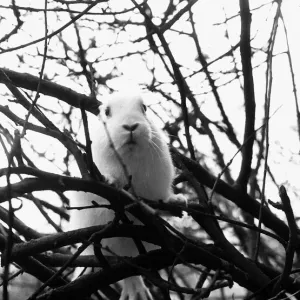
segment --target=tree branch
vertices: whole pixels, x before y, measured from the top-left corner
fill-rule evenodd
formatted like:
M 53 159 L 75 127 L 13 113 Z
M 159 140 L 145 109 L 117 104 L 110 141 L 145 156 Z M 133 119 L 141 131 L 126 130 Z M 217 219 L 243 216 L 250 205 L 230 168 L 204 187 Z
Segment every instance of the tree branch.
M 40 92 L 44 94 L 61 100 L 75 107 L 80 108 L 81 106 L 86 110 L 96 115 L 99 113 L 99 108 L 100 102 L 96 98 L 87 96 L 76 92 L 71 89 L 53 82 L 45 80 L 40 80 Z M 14 85 L 23 88 L 34 91 L 37 89 L 39 82 L 39 77 L 37 77 L 27 73 L 21 73 L 10 70 L 4 68 L 0 68 L 0 72 L 4 72 Z M 0 75 L 0 83 L 5 83 L 5 78 Z
M 245 116 L 244 142 L 243 144 L 245 145 L 242 150 L 242 161 L 239 175 L 237 179 L 237 184 L 242 187 L 242 189 L 246 190 L 251 171 L 251 167 L 253 148 L 253 144 L 256 136 L 253 136 L 255 123 L 255 112 L 256 106 L 255 102 L 254 85 L 252 71 L 252 65 L 251 61 L 252 57 L 250 41 L 250 37 L 251 15 L 248 0 L 240 0 L 241 31 L 240 51 L 241 55 L 244 83 Z

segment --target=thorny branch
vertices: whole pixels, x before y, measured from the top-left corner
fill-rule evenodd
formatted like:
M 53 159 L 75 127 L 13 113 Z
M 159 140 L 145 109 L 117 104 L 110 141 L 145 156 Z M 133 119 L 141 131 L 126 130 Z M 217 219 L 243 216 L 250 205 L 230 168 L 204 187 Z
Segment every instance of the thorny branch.
M 1 49 L 1 50 L 0 54 L 9 52 L 24 48 L 35 44 L 45 40 L 45 39 L 49 39 L 56 35 L 62 31 L 75 22 L 83 16 L 96 5 L 102 2 L 106 2 L 108 0 L 98 0 L 96 1 L 95 1 L 91 4 L 84 10 L 75 17 L 70 21 L 60 28 L 56 30 L 52 33 L 41 38 L 33 41 L 26 44 L 21 45 L 16 47 L 12 47 L 7 49 Z
M 278 5 L 276 16 L 275 15 L 269 46 L 267 63 L 266 80 L 265 103 L 265 120 L 268 120 L 270 115 L 270 108 L 272 91 L 273 75 L 273 66 L 272 55 L 276 36 L 277 32 L 278 21 L 280 9 L 280 5 Z M 265 127 L 263 136 L 265 137 L 265 144 L 264 167 L 263 182 L 262 187 L 261 200 L 261 204 L 259 216 L 259 222 L 258 227 L 261 228 L 262 218 L 262 209 L 265 204 L 265 197 L 266 177 L 268 168 L 269 146 L 269 122 L 267 122 Z M 258 232 L 256 244 L 255 259 L 256 261 L 258 258 L 258 254 L 260 246 L 260 235 Z

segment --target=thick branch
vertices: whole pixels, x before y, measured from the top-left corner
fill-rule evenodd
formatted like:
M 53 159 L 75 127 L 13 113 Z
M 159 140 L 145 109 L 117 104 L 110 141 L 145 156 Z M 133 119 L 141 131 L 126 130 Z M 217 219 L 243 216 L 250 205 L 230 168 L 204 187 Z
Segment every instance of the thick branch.
M 251 13 L 250 13 L 248 0 L 240 0 L 241 29 L 241 38 L 240 49 L 243 73 L 244 83 L 245 116 L 244 145 L 242 152 L 242 160 L 240 172 L 238 177 L 237 182 L 242 188 L 246 190 L 247 185 L 251 171 L 251 166 L 253 150 L 253 145 L 255 138 L 254 132 L 255 120 L 255 112 L 256 106 L 255 102 L 254 85 L 253 79 L 251 58 L 252 56 L 251 52 L 250 37 Z
M 90 238 L 93 233 L 100 231 L 106 226 L 104 225 L 98 225 L 62 233 L 58 233 L 46 236 L 36 239 L 30 241 L 25 243 L 19 243 L 14 245 L 12 251 L 12 259 L 22 256 L 32 256 L 44 252 L 77 243 L 81 242 Z M 133 225 L 123 224 L 116 227 L 113 227 L 108 230 L 104 231 L 104 232 L 101 238 L 108 238 L 116 236 L 125 237 L 133 237 L 141 239 L 150 243 L 159 244 L 159 237 L 152 232 L 146 230 L 144 226 L 138 225 Z
M 236 204 L 236 205 L 256 218 L 260 217 L 259 216 L 260 203 L 251 197 L 244 191 L 233 187 L 228 184 L 222 180 L 218 178 L 218 182 L 215 188 L 215 191 L 229 200 Z M 173 155 L 178 155 L 183 162 L 187 167 L 199 181 L 206 186 L 212 189 L 217 179 L 217 178 L 202 167 L 198 164 L 194 162 L 178 152 L 174 149 L 171 149 Z M 267 207 L 263 207 L 262 212 L 262 220 L 264 225 L 271 229 L 275 232 L 287 242 L 289 238 L 289 230 L 288 226 L 270 211 Z M 297 242 L 300 242 L 299 237 Z
M 40 89 L 40 93 L 59 99 L 73 106 L 78 108 L 82 107 L 87 110 L 94 114 L 98 114 L 100 102 L 96 99 L 76 92 L 71 89 L 53 82 L 45 80 L 41 80 Z M 36 91 L 38 86 L 39 81 L 39 77 L 26 73 L 21 73 L 2 68 L 0 68 L 0 72 L 3 71 L 11 81 L 15 85 L 19 87 L 34 91 Z M 4 83 L 5 78 L 0 76 L 0 83 Z
M 165 267 L 173 265 L 173 264 L 176 259 L 176 255 L 164 250 L 157 250 L 149 252 L 147 255 L 141 255 L 138 257 L 131 259 L 127 259 L 126 262 L 119 263 L 106 270 L 80 277 L 79 279 L 63 287 L 56 289 L 37 298 L 38 300 L 47 299 L 51 299 L 55 300 L 62 299 L 81 299 L 85 296 L 87 296 L 98 289 L 106 286 L 119 280 L 142 273 L 144 269 L 146 273 L 150 269 L 161 269 Z M 219 265 L 223 265 L 222 260 L 215 256 L 208 255 L 208 252 L 199 253 L 196 249 L 191 246 L 185 249 L 182 253 L 184 260 L 188 262 L 201 263 L 205 262 L 205 264 L 210 266 L 214 270 Z M 234 277 L 243 286 L 246 284 L 251 291 L 254 288 L 246 274 L 233 267 L 232 273 Z M 181 261 L 177 261 L 179 264 Z
M 32 275 L 43 282 L 50 278 L 55 272 L 44 265 L 34 258 L 30 257 L 22 257 L 20 258 L 16 258 L 15 261 L 19 266 L 21 266 L 24 271 Z M 53 281 L 51 282 L 50 286 L 52 287 L 56 287 L 61 286 L 67 283 L 67 281 L 66 281 L 60 277 Z M 1 235 L 0 236 L 0 252 L 4 252 L 6 242 L 5 238 Z
M 292 269 L 294 256 L 297 243 L 297 237 L 298 229 L 289 197 L 284 186 L 281 186 L 279 190 L 279 194 L 283 205 L 283 209 L 285 213 L 288 222 L 289 228 L 289 241 L 286 250 L 286 255 L 284 268 L 282 273 L 274 288 L 274 294 L 277 294 L 280 290 L 281 285 L 284 286 L 288 281 L 289 276 Z

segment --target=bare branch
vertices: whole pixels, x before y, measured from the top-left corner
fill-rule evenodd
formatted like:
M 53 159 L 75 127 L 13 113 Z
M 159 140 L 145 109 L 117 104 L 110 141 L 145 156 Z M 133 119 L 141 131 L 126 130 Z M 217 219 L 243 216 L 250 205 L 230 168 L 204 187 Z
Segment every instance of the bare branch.
M 82 104 L 82 106 L 87 110 L 95 114 L 99 114 L 99 108 L 100 102 L 95 99 L 94 97 L 90 97 L 83 94 L 78 93 L 64 86 L 60 85 L 56 83 L 45 80 L 39 80 L 39 78 L 30 74 L 20 73 L 6 69 L 1 69 L 0 67 L 0 72 L 3 71 L 13 84 L 20 87 L 34 91 L 36 91 L 40 81 L 40 92 L 44 94 L 61 100 L 75 107 L 80 108 Z M 0 82 L 4 83 L 7 81 L 5 77 L 0 76 Z
M 242 162 L 239 175 L 237 179 L 237 183 L 245 190 L 248 182 L 251 170 L 252 155 L 253 149 L 253 145 L 255 137 L 253 135 L 255 123 L 255 114 L 256 106 L 255 102 L 254 85 L 252 71 L 252 57 L 250 41 L 251 16 L 249 8 L 249 0 L 240 0 L 241 33 L 240 51 L 243 69 L 244 83 L 245 116 L 244 143 L 245 145 L 242 150 Z

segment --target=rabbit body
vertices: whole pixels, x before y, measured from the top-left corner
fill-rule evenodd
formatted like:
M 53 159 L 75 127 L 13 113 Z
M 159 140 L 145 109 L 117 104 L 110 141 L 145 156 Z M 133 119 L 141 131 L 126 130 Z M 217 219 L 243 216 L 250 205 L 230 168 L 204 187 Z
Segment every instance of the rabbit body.
M 172 191 L 172 182 L 175 174 L 168 146 L 165 140 L 164 133 L 147 117 L 146 108 L 140 95 L 131 95 L 117 94 L 110 98 L 105 108 L 101 111 L 102 116 L 96 125 L 90 127 L 92 146 L 93 159 L 101 174 L 105 176 L 109 182 L 121 188 L 129 183 L 128 175 L 131 175 L 131 189 L 137 196 L 156 201 L 161 200 L 167 200 L 174 195 Z M 114 217 L 114 211 L 103 208 L 72 210 L 71 225 L 72 229 L 109 223 Z M 151 295 L 140 276 L 124 279 L 122 292 L 120 300 L 140 300 L 152 299 Z M 102 246 L 107 247 L 115 254 L 123 256 L 137 256 L 138 252 L 132 238 L 111 238 L 101 241 Z M 91 201 L 95 200 L 100 204 L 108 203 L 105 199 L 89 193 L 79 192 L 74 198 L 71 206 L 82 206 L 91 205 Z M 85 254 L 93 254 L 93 248 L 86 249 Z M 137 224 L 138 219 L 131 218 Z

